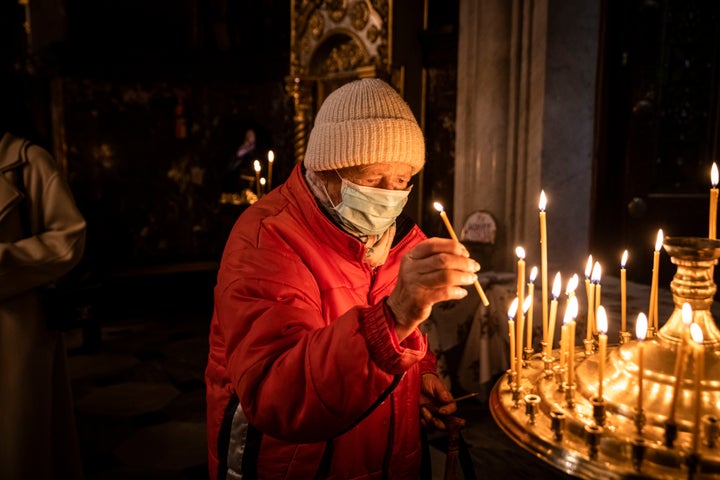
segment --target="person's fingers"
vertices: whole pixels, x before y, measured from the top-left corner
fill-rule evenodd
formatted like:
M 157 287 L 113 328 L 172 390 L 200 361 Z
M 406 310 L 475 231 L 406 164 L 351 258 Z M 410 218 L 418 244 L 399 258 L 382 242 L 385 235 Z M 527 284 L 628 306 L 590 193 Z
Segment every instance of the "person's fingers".
M 425 275 L 434 274 L 438 272 L 448 272 L 455 271 L 474 274 L 479 271 L 481 267 L 475 260 L 452 254 L 443 252 L 420 258 L 408 254 L 405 266 L 409 273 L 420 275 Z
M 439 253 L 446 253 L 468 258 L 469 258 L 469 253 L 463 244 L 450 239 L 433 237 L 425 240 L 413 248 L 409 253 L 410 256 L 416 259 L 420 259 Z

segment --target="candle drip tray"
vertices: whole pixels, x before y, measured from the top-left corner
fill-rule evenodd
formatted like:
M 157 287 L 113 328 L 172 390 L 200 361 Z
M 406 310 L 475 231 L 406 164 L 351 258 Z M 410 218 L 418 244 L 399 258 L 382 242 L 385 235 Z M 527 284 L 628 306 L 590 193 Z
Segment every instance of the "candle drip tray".
M 575 352 L 575 381 L 572 388 L 562 381 L 554 362 L 545 361 L 539 353 L 530 358 L 523 369 L 519 388 L 505 377 L 498 381 L 490 395 L 490 410 L 496 422 L 507 435 L 531 453 L 564 472 L 583 478 L 691 478 L 696 474 L 701 478 L 720 478 L 720 451 L 717 445 L 718 410 L 720 406 L 720 382 L 712 380 L 720 365 L 714 349 L 706 349 L 706 380 L 702 382 L 702 422 L 698 453 L 693 453 L 695 387 L 692 376 L 693 360 L 689 361 L 680 385 L 674 427 L 668 429 L 667 424 L 675 381 L 673 370 L 678 342 L 657 335 L 643 343 L 644 370 L 642 411 L 638 412 L 638 341 L 633 341 L 620 346 L 609 346 L 605 367 L 603 401 L 598 401 L 598 353 L 588 355 L 578 347 Z M 668 445 L 668 434 L 675 435 Z

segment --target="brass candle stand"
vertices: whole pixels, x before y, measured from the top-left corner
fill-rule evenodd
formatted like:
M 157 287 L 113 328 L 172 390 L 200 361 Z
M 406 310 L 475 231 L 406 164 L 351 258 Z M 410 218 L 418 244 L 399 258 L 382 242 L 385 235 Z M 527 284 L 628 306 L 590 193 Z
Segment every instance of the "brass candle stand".
M 575 377 L 568 386 L 562 375 L 548 374 L 550 364 L 556 363 L 558 351 L 553 351 L 553 360 L 537 352 L 528 359 L 522 373 L 522 385 L 509 385 L 505 378 L 498 381 L 490 396 L 490 410 L 496 422 L 507 435 L 528 451 L 566 473 L 587 479 L 658 478 L 720 478 L 720 449 L 718 445 L 720 425 L 720 333 L 710 311 L 716 289 L 713 279 L 714 267 L 720 257 L 720 241 L 693 237 L 666 237 L 663 246 L 678 269 L 670 284 L 675 309 L 662 327 L 643 342 L 644 371 L 642 408 L 638 410 L 638 342 L 633 339 L 609 347 L 605 365 L 603 398 L 598 398 L 598 352 L 588 353 L 584 344 L 575 348 Z M 687 302 L 693 308 L 693 321 L 702 328 L 705 357 L 704 379 L 701 383 L 701 425 L 695 426 L 695 400 L 694 362 L 691 355 L 687 356 L 680 380 L 674 421 L 670 421 L 670 407 L 676 380 L 674 374 L 675 358 L 686 328 L 682 320 L 682 305 Z M 699 435 L 698 448 L 693 450 L 694 435 Z

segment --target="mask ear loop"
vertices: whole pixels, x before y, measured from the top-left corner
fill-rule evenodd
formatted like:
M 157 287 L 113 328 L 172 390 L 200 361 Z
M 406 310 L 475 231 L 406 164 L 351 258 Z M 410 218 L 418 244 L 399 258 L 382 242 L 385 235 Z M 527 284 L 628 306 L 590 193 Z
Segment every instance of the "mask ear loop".
M 332 199 L 327 190 L 326 186 L 326 182 L 322 181 L 321 180 L 321 185 L 324 192 L 330 204 L 333 208 L 333 209 L 337 209 L 337 204 L 336 206 L 332 200 Z M 340 176 L 339 172 L 336 169 L 333 169 L 333 170 L 342 182 L 346 181 Z

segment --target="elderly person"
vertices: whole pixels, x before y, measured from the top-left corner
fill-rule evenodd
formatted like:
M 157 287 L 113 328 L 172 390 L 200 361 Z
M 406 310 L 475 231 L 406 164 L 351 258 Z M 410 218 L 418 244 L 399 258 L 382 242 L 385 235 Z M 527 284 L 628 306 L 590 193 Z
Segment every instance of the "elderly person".
M 442 428 L 442 418 L 431 413 L 451 414 L 457 408 L 445 384 L 435 375 L 436 363 L 418 326 L 427 319 L 435 302 L 464 298 L 480 267 L 461 244 L 450 239 L 427 238 L 411 220 L 401 214 L 409 193 L 411 179 L 425 164 L 423 135 L 410 109 L 393 88 L 379 79 L 363 79 L 344 85 L 330 94 L 321 106 L 308 142 L 304 164 L 298 164 L 287 181 L 244 212 L 231 232 L 224 251 L 214 293 L 215 304 L 210 333 L 210 350 L 206 373 L 210 478 L 310 479 L 315 478 L 358 479 L 375 478 L 418 479 L 421 465 L 421 423 Z M 421 408 L 421 403 L 434 403 L 434 409 Z

